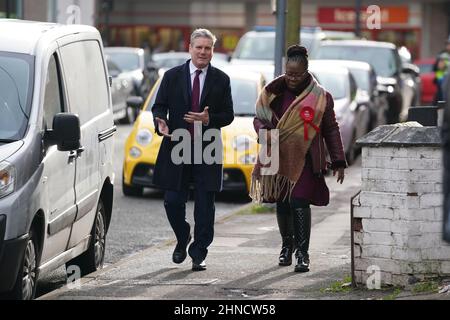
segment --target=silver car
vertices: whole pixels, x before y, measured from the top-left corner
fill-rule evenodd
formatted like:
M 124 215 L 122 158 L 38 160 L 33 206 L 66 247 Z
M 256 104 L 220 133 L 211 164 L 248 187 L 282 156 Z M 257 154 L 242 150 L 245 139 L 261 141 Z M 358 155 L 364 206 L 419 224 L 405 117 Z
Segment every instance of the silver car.
M 311 60 L 309 63 L 309 69 L 314 76 L 323 87 L 332 95 L 334 102 L 334 110 L 336 115 L 336 119 L 339 125 L 345 152 L 348 164 L 352 164 L 356 158 L 358 149 L 355 144 L 356 141 L 362 134 L 367 132 L 367 125 L 370 115 L 368 108 L 358 108 L 358 104 L 356 99 L 358 88 L 352 75 L 347 68 L 339 65 L 332 61 L 325 61 Z
M 118 120 L 122 123 L 126 123 L 130 124 L 134 122 L 135 118 L 135 109 L 127 105 L 127 98 L 133 94 L 133 79 L 131 74 L 123 72 L 107 55 L 107 64 L 108 72 L 111 78 L 111 93 L 113 110 L 114 116 L 114 120 Z
M 386 87 L 380 84 L 377 79 L 377 76 L 373 67 L 369 64 L 365 62 L 348 60 L 329 60 L 337 64 L 348 68 L 356 82 L 358 89 L 356 97 L 358 109 L 369 108 L 370 112 L 370 118 L 368 122 L 365 118 L 361 120 L 362 129 L 367 123 L 367 132 L 380 125 L 386 124 L 387 120 L 386 117 L 389 106 L 386 97 Z M 366 130 L 361 130 L 357 137 L 360 137 L 364 134 Z
M 133 47 L 106 47 L 105 52 L 116 65 L 124 72 L 130 73 L 133 80 L 133 95 L 141 96 L 143 98 L 147 96 L 158 77 L 158 70 L 154 65 L 149 54 L 146 53 L 144 49 Z
M 394 123 L 405 120 L 410 106 L 414 106 L 420 96 L 420 87 L 415 84 L 411 77 L 417 77 L 417 69 L 401 63 L 401 58 L 395 45 L 391 43 L 365 40 L 328 40 L 321 42 L 315 59 L 323 59 L 328 60 L 333 59 L 362 61 L 371 64 L 375 70 L 379 82 L 388 88 L 387 98 L 389 105 L 388 116 L 388 123 Z

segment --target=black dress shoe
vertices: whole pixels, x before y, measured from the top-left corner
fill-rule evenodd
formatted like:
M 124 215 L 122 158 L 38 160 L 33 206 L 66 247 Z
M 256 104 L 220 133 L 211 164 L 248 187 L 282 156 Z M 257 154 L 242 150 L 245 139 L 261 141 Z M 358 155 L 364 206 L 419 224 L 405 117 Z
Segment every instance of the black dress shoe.
M 297 253 L 296 256 L 297 263 L 294 270 L 296 272 L 308 272 L 310 263 L 309 256 L 306 252 L 306 254 Z
M 292 263 L 292 257 L 293 251 L 292 247 L 283 247 L 280 253 L 279 258 L 279 266 L 290 266 Z
M 192 264 L 192 271 L 203 271 L 207 269 L 205 261 L 204 260 L 199 263 L 197 263 L 193 261 Z
M 187 255 L 187 254 L 186 250 L 187 246 L 191 240 L 191 235 L 189 235 L 189 236 L 185 244 L 186 245 L 181 245 L 178 242 L 174 250 L 172 257 L 173 262 L 177 264 L 181 264 L 186 259 Z

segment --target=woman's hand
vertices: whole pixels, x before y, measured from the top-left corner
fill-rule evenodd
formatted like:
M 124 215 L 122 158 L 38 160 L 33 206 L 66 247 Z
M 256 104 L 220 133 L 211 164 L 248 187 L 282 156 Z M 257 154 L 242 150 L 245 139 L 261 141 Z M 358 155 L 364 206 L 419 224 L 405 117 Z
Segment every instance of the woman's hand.
M 333 176 L 337 175 L 336 174 L 337 171 L 338 173 L 337 182 L 341 184 L 343 183 L 345 174 L 344 175 L 344 170 L 346 169 L 342 168 L 339 168 L 334 170 L 333 171 Z

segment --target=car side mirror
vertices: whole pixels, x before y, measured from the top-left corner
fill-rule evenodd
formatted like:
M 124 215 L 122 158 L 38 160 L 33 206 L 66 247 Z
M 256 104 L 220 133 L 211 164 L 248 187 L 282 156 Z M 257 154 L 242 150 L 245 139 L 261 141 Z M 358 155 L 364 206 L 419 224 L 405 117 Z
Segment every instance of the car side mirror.
M 418 76 L 420 71 L 418 67 L 414 65 L 409 63 L 405 63 L 402 67 L 402 73 L 405 73 L 410 74 L 414 76 Z
M 109 70 L 109 75 L 114 78 L 118 77 L 121 72 L 117 70 L 111 70 L 110 72 Z
M 50 144 L 56 144 L 59 151 L 69 151 L 76 150 L 80 148 L 80 141 L 81 133 L 79 117 L 77 115 L 68 113 L 59 113 L 54 116 L 53 121 L 53 130 L 47 130 L 45 134 L 45 140 Z
M 141 109 L 142 106 L 144 102 L 143 98 L 139 96 L 131 96 L 127 98 L 127 105 L 135 109 Z

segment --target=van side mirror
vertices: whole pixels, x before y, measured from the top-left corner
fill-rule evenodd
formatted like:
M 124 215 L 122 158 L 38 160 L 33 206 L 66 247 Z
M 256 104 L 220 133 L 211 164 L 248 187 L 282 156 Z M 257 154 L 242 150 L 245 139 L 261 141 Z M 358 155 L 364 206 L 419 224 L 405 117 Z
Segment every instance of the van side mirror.
M 46 131 L 45 138 L 46 142 L 50 144 L 56 144 L 59 151 L 69 151 L 76 150 L 80 148 L 80 140 L 81 134 L 79 117 L 77 115 L 68 113 L 59 113 L 54 116 L 53 121 L 53 129 Z
M 135 109 L 141 109 L 142 106 L 144 102 L 143 98 L 139 96 L 129 96 L 126 101 L 128 106 L 129 106 Z

